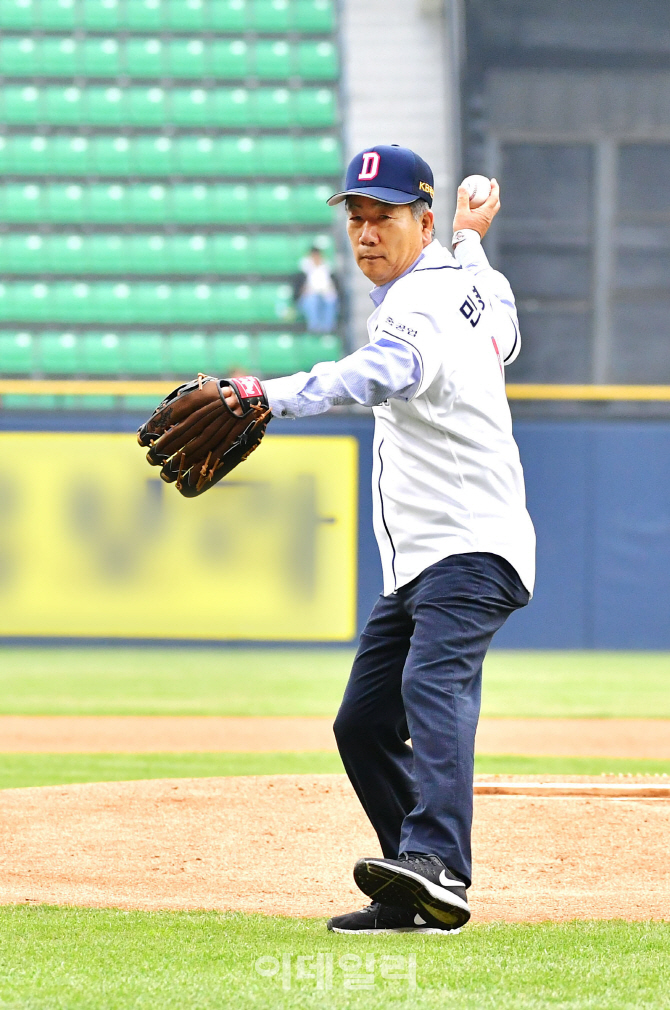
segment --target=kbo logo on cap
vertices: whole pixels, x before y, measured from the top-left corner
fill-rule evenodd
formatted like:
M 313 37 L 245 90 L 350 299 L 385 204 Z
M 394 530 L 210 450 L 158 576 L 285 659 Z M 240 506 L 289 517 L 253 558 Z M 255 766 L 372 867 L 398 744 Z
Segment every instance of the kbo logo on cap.
M 375 179 L 378 175 L 380 164 L 380 157 L 379 153 L 373 151 L 363 153 L 362 169 L 358 177 L 358 181 L 369 181 Z

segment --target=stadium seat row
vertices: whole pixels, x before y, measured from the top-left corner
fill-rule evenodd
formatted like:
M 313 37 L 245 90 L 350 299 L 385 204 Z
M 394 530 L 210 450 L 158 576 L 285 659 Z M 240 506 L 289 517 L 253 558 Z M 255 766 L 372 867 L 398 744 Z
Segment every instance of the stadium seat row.
M 223 375 L 251 373 L 269 376 L 310 369 L 317 361 L 338 359 L 342 352 L 339 339 L 332 335 L 296 335 L 288 333 L 232 334 L 170 333 L 87 333 L 47 332 L 40 334 L 25 332 L 1 332 L 0 337 L 0 375 L 32 375 L 30 374 L 93 376 L 99 375 L 128 376 L 193 375 L 200 371 Z
M 298 270 L 300 261 L 314 244 L 328 253 L 332 253 L 332 238 L 328 235 L 304 235 L 264 234 L 248 236 L 243 234 L 183 235 L 109 234 L 87 235 L 48 235 L 0 234 L 0 272 L 11 274 L 183 274 L 291 274 Z
M 320 185 L 287 186 L 283 185 L 185 184 L 166 186 L 159 184 L 59 184 L 0 184 L 0 223 L 56 223 L 163 224 L 167 223 L 216 225 L 221 224 L 331 224 L 335 211 L 325 203 L 332 194 L 332 187 Z
M 0 88 L 0 120 L 9 124 L 30 125 L 163 126 L 170 124 L 181 126 L 290 128 L 295 127 L 329 127 L 337 121 L 336 95 L 331 89 L 305 88 L 294 90 L 283 88 L 218 88 L 214 89 L 188 88 L 165 89 L 158 87 L 37 87 L 29 85 Z
M 15 30 L 38 28 L 57 30 L 84 29 L 104 31 L 110 30 L 135 31 L 207 31 L 224 32 L 251 31 L 277 33 L 290 31 L 310 33 L 328 33 L 334 29 L 334 5 L 332 0 L 2 0 L 0 7 L 0 27 Z
M 13 322 L 27 322 L 102 323 L 106 325 L 121 323 L 171 324 L 175 323 L 224 325 L 276 323 L 290 319 L 292 290 L 288 284 L 265 284 L 147 283 L 88 283 L 77 281 L 46 283 L 11 282 L 0 284 L 0 319 Z
M 190 38 L 163 40 L 159 38 L 130 38 L 126 39 L 91 37 L 81 40 L 75 37 L 48 36 L 41 38 L 6 36 L 0 40 L 0 75 L 11 77 L 75 77 L 112 78 L 123 76 L 134 78 L 196 78 L 243 79 L 249 77 L 274 80 L 284 80 L 295 76 L 305 80 L 335 80 L 338 74 L 337 49 L 331 41 L 320 41 L 292 43 L 284 40 L 247 42 L 243 39 L 206 40 Z
M 150 176 L 154 177 L 187 175 L 204 176 L 332 176 L 340 174 L 341 152 L 339 142 L 333 137 L 294 137 L 288 136 L 236 137 L 183 136 L 175 138 L 155 135 L 77 136 L 54 135 L 50 136 L 17 134 L 0 137 L 0 173 L 20 175 L 111 176 Z

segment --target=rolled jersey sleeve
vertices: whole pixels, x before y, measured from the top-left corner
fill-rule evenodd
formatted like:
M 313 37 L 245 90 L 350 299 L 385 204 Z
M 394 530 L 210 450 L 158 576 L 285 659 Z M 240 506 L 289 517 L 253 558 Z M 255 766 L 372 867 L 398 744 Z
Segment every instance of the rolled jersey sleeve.
M 510 285 L 504 275 L 493 269 L 490 265 L 478 234 L 473 231 L 467 231 L 467 238 L 455 246 L 454 256 L 463 268 L 476 275 L 478 289 L 481 295 L 487 298 L 494 313 L 495 334 L 505 365 L 513 362 L 519 354 L 521 342 L 515 299 Z
M 416 349 L 408 342 L 382 333 L 381 338 L 364 346 L 338 362 L 323 362 L 315 365 L 311 372 L 301 372 L 284 377 L 263 382 L 272 414 L 277 417 L 294 418 L 320 414 L 334 406 L 358 404 L 371 407 L 376 406 L 390 398 L 399 397 L 409 400 L 414 396 L 422 378 L 422 364 Z

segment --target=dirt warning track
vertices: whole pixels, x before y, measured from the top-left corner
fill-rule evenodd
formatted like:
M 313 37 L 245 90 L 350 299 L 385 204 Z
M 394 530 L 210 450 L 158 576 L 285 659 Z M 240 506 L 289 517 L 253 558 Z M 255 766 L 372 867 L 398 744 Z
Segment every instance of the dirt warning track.
M 378 844 L 344 775 L 307 775 L 141 781 L 9 790 L 0 792 L 0 903 L 53 903 L 145 909 L 230 909 L 299 916 L 319 916 L 358 907 L 366 901 L 352 882 L 351 869 L 357 856 L 378 853 Z M 670 816 L 670 799 L 635 796 L 518 795 L 476 795 L 474 833 L 475 883 L 471 894 L 475 920 L 534 921 L 579 918 L 667 918 L 670 905 L 670 869 L 666 859 Z

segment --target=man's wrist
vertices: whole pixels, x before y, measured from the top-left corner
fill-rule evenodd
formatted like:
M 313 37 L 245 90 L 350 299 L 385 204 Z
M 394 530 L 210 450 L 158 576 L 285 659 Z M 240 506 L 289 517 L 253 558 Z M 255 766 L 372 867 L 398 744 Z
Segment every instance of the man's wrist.
M 481 242 L 481 235 L 474 229 L 457 229 L 452 236 L 452 248 L 454 248 L 462 242 L 471 239 L 475 239 L 479 242 Z

